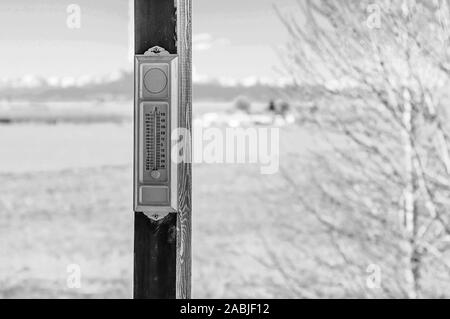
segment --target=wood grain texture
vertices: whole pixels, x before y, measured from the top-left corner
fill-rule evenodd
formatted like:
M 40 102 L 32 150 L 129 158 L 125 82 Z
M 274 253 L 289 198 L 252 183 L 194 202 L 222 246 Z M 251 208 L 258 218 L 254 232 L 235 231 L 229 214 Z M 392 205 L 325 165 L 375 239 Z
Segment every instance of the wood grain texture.
M 177 239 L 177 214 L 170 214 L 160 221 L 153 221 L 141 212 L 135 212 L 134 267 L 134 299 L 176 299 Z M 153 46 L 161 46 L 173 54 L 177 53 L 176 44 L 176 12 L 174 0 L 135 0 L 135 54 L 139 55 L 144 53 Z
M 176 214 L 170 214 L 163 220 L 158 222 L 150 220 L 147 216 L 142 213 L 135 213 L 135 242 L 134 265 L 134 299 L 171 299 L 175 298 L 176 294 L 175 276 L 176 272 Z
M 174 0 L 135 0 L 135 54 L 143 54 L 149 49 L 154 46 L 160 46 L 164 48 L 172 54 L 177 54 L 176 41 L 176 33 L 177 25 Z
M 184 141 L 184 152 L 189 152 L 184 156 L 189 160 L 179 165 L 178 172 L 179 179 L 178 186 L 178 203 L 179 211 L 177 217 L 177 260 L 176 295 L 178 299 L 187 299 L 191 298 L 191 280 L 192 264 L 191 260 L 192 250 L 192 244 L 191 240 L 192 230 L 192 223 L 191 219 L 192 205 L 192 139 Z M 178 117 L 179 119 L 179 127 L 187 129 L 192 137 L 192 0 L 177 0 L 177 31 L 178 39 L 177 46 L 179 58 L 180 94 L 179 100 L 180 105 Z

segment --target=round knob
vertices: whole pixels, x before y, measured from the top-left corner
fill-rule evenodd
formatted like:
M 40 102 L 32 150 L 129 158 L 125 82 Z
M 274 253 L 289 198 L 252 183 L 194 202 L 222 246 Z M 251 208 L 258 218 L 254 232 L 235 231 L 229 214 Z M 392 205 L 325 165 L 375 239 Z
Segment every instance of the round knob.
M 168 83 L 168 79 L 166 74 L 160 69 L 156 68 L 152 68 L 154 69 L 151 69 L 145 74 L 144 79 L 144 85 L 147 91 L 148 91 L 153 94 L 157 94 L 160 93 L 166 89 Z
M 155 179 L 159 179 L 161 177 L 161 173 L 158 171 L 152 171 L 151 173 L 151 177 Z

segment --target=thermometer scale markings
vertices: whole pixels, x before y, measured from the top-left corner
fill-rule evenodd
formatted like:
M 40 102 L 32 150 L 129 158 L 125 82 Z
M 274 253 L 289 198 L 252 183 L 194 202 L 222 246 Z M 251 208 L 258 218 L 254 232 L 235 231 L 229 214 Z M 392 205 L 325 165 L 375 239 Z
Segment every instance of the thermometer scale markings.
M 159 180 L 162 174 L 162 170 L 166 169 L 166 128 L 166 114 L 162 107 L 155 106 L 150 112 L 145 112 L 145 122 L 146 126 L 145 135 L 146 133 L 145 140 L 146 152 L 145 167 L 147 174 L 148 172 L 153 179 Z

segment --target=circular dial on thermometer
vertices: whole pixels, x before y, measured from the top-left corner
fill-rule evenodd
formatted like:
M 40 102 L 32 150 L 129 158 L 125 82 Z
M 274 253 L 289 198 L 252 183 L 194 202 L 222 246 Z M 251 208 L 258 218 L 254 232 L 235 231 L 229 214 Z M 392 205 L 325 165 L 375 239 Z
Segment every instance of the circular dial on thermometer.
M 166 89 L 168 82 L 168 80 L 167 76 L 164 72 L 164 71 L 158 68 L 153 68 L 149 70 L 145 73 L 144 80 L 144 85 L 147 91 L 148 91 L 152 94 L 158 94 L 162 92 Z

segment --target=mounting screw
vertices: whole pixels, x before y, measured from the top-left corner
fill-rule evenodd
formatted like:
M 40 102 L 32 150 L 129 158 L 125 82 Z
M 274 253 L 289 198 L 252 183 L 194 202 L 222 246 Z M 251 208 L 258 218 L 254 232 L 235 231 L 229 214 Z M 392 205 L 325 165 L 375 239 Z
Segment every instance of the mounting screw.
M 159 221 L 163 219 L 167 216 L 170 214 L 168 213 L 153 213 L 155 212 L 149 213 L 151 212 L 146 213 L 144 212 L 145 215 L 150 219 L 154 221 Z

